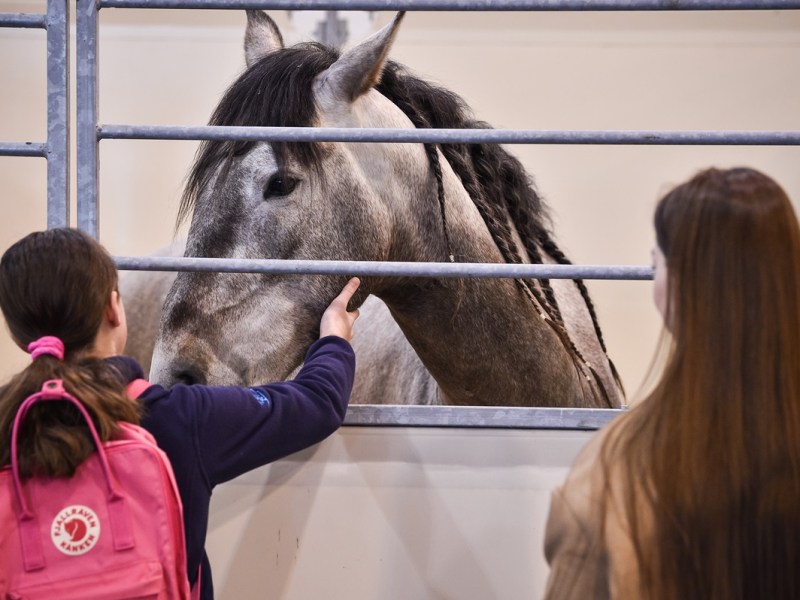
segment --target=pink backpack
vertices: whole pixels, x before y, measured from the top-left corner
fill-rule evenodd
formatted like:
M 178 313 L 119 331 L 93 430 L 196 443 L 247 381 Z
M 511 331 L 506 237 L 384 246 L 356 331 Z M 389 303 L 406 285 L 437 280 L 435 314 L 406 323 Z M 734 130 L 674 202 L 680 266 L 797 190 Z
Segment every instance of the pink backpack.
M 28 397 L 20 407 L 13 425 L 11 445 L 11 465 L 0 470 L 0 599 L 116 600 L 133 599 L 181 600 L 191 598 L 187 575 L 181 503 L 169 461 L 148 432 L 132 424 L 120 423 L 121 432 L 117 439 L 101 443 L 91 419 L 81 403 L 64 390 L 62 380 L 51 380 L 44 383 L 41 391 Z M 52 478 L 35 476 L 22 483 L 18 473 L 17 436 L 21 424 L 33 403 L 54 400 L 69 401 L 76 405 L 89 425 L 98 450 L 80 465 L 73 477 Z

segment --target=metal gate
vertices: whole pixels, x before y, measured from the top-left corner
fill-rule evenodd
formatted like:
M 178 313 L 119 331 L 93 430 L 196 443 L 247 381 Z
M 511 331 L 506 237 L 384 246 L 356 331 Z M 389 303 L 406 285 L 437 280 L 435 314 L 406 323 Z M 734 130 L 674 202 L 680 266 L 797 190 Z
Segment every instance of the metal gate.
M 99 145 L 102 140 L 199 140 L 216 139 L 274 141 L 426 142 L 435 143 L 490 142 L 509 144 L 632 145 L 707 145 L 800 146 L 800 131 L 556 131 L 505 129 L 413 129 L 409 130 L 269 127 L 156 126 L 98 123 L 98 26 L 100 9 L 202 9 L 241 10 L 251 8 L 290 10 L 318 9 L 345 10 L 474 11 L 618 11 L 785 10 L 800 8 L 800 0 L 562 0 L 140 0 L 77 0 L 77 149 L 78 227 L 97 236 L 98 228 L 99 185 Z M 573 278 L 589 279 L 640 280 L 652 278 L 651 268 L 626 266 L 473 264 L 433 264 L 380 262 L 261 260 L 147 257 L 116 257 L 119 268 L 133 270 L 193 270 L 300 274 L 403 275 L 450 277 Z M 495 411 L 481 408 L 352 406 L 346 419 L 349 424 L 445 425 L 451 423 L 481 427 L 529 427 L 593 429 L 607 422 L 618 411 L 585 409 L 573 410 L 536 408 Z

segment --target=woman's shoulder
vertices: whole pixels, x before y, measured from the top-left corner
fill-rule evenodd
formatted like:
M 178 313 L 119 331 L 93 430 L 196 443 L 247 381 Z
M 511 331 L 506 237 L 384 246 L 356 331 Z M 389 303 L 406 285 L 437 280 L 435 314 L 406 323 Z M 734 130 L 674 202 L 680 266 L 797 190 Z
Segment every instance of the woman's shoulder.
M 563 504 L 572 517 L 590 528 L 596 527 L 613 513 L 619 513 L 617 503 L 623 496 L 626 466 L 620 442 L 625 436 L 631 426 L 635 426 L 634 411 L 639 411 L 638 407 L 619 416 L 596 433 L 587 443 L 573 462 L 562 484 L 553 491 L 553 501 Z
M 620 481 L 622 464 L 615 458 L 618 439 L 629 426 L 631 414 L 623 413 L 596 433 L 583 448 L 574 461 L 563 483 L 553 491 L 544 544 L 545 554 L 551 567 L 547 594 L 547 600 L 609 597 L 611 589 L 627 589 L 624 584 L 629 579 L 626 564 L 630 562 L 624 526 L 614 499 L 618 496 L 614 491 Z M 615 544 L 608 544 L 611 538 Z
M 580 451 L 571 466 L 563 486 L 577 489 L 591 487 L 591 483 L 604 479 L 606 457 L 610 454 L 609 450 L 615 443 L 628 425 L 629 417 L 628 413 L 623 413 L 597 431 Z
M 605 477 L 602 462 L 602 450 L 609 436 L 614 436 L 619 421 L 626 415 L 622 415 L 595 433 L 576 457 L 563 483 L 553 490 L 544 539 L 544 554 L 551 568 L 545 597 L 549 600 L 570 600 L 608 597 L 607 556 L 602 543 L 604 516 L 603 494 L 605 487 Z

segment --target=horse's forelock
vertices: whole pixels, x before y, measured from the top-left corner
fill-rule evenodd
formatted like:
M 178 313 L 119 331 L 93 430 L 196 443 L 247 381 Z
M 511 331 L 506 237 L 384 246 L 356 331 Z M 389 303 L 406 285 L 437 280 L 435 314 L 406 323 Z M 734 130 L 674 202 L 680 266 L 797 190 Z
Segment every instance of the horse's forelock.
M 317 43 L 303 43 L 267 54 L 241 74 L 228 89 L 212 114 L 209 124 L 216 126 L 304 127 L 313 125 L 316 119 L 316 108 L 314 104 L 312 86 L 317 75 L 332 65 L 339 56 L 337 51 Z M 249 152 L 256 142 L 207 140 L 200 145 L 181 200 L 178 223 L 182 222 L 191 212 L 201 191 L 207 186 L 220 166 L 229 164 L 231 159 Z M 290 156 L 303 166 L 310 167 L 321 162 L 322 144 L 303 142 L 273 142 L 272 147 L 278 164 L 284 164 Z

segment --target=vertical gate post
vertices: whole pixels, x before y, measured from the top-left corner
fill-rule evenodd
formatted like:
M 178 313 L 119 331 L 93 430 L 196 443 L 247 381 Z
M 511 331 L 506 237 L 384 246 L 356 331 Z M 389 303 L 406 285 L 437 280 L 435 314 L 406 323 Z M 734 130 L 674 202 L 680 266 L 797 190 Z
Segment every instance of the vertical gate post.
M 69 7 L 71 0 L 48 0 L 46 21 L 47 43 L 47 183 L 47 228 L 68 226 L 70 221 L 69 182 L 69 144 L 70 140 L 69 131 L 70 100 L 69 91 Z
M 76 116 L 77 138 L 77 227 L 92 236 L 98 238 L 99 186 L 99 153 L 97 132 L 98 110 L 98 0 L 76 0 L 76 97 L 77 107 Z

